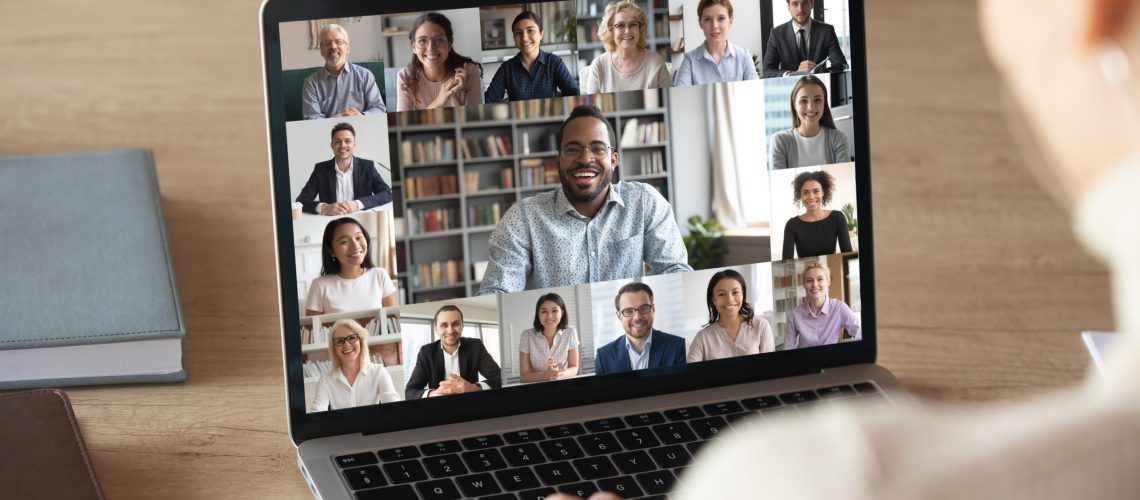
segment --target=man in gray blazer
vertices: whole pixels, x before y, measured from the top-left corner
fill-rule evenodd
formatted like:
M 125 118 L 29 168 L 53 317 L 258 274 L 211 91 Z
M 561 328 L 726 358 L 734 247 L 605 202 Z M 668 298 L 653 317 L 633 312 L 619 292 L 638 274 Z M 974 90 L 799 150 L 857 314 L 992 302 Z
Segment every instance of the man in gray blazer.
M 772 29 L 766 45 L 763 61 L 763 77 L 768 78 L 809 73 L 819 64 L 825 60 L 830 60 L 832 66 L 827 71 L 839 71 L 847 68 L 847 61 L 840 48 L 834 27 L 812 19 L 810 14 L 814 6 L 814 0 L 787 0 L 787 5 L 793 19 Z

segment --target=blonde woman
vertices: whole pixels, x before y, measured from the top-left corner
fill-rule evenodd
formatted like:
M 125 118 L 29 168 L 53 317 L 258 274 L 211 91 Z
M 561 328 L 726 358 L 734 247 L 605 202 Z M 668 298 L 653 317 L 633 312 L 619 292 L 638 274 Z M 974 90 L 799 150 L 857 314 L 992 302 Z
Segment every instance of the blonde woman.
M 629 0 L 609 3 L 597 31 L 607 51 L 594 59 L 583 78 L 587 94 L 670 87 L 671 77 L 663 59 L 656 53 L 648 50 L 647 28 L 649 20 L 643 10 Z
M 315 396 L 310 407 L 310 412 L 333 410 L 352 407 L 399 401 L 400 397 L 387 370 L 382 366 L 372 363 L 368 347 L 368 332 L 354 320 L 347 319 L 334 322 L 328 345 L 328 352 L 332 367 L 328 373 L 322 374 L 317 384 Z

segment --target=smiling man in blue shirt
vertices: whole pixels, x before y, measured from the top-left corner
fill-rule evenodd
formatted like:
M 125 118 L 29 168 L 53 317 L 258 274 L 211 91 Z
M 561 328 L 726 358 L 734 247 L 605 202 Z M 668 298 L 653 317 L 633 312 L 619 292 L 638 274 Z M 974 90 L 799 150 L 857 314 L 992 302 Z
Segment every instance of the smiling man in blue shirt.
M 579 95 L 579 86 L 560 57 L 544 51 L 540 50 L 543 31 L 540 17 L 533 12 L 525 11 L 516 16 L 512 24 L 512 30 L 516 46 L 520 50 L 516 56 L 504 62 L 496 72 L 485 94 L 485 103 L 504 102 L 504 92 L 508 101 L 555 97 L 560 90 L 562 96 Z
M 330 24 L 321 29 L 319 47 L 326 64 L 305 78 L 303 83 L 302 110 L 305 119 L 354 116 L 385 113 L 386 109 L 373 74 L 366 68 L 347 62 L 347 57 L 351 50 L 346 30 L 338 24 Z
M 612 127 L 599 110 L 590 104 L 575 107 L 560 131 L 558 167 L 561 188 L 521 200 L 509 209 L 490 236 L 489 243 L 490 262 L 479 294 L 505 293 L 643 276 L 647 265 L 652 274 L 691 271 L 686 250 L 669 204 L 652 186 L 637 182 L 611 182 L 619 156 L 612 145 L 617 141 Z

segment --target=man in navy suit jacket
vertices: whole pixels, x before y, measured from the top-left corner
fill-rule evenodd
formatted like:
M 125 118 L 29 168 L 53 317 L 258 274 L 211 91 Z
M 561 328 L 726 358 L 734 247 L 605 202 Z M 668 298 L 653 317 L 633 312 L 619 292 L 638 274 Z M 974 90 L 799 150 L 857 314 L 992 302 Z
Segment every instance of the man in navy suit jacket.
M 316 164 L 312 173 L 296 200 L 301 203 L 305 212 L 336 216 L 343 215 L 383 205 L 392 202 L 392 193 L 390 187 L 384 182 L 372 161 L 355 157 L 355 132 L 353 126 L 347 123 L 338 123 L 332 130 L 331 146 L 334 153 L 333 159 Z
M 813 0 L 786 0 L 793 20 L 775 27 L 771 32 L 767 42 L 763 60 L 763 76 L 767 78 L 809 73 L 817 65 L 825 60 L 830 60 L 831 66 L 827 71 L 839 71 L 847 67 L 847 62 L 839 45 L 836 33 L 833 26 L 811 19 L 810 14 L 814 5 Z M 803 28 L 803 53 L 801 53 L 799 31 Z
M 685 340 L 681 337 L 653 329 L 653 318 L 654 310 L 652 289 L 643 283 L 631 282 L 622 287 L 615 298 L 616 315 L 627 334 L 598 349 L 595 359 L 595 371 L 597 375 L 652 368 L 686 364 Z
M 443 305 L 433 317 L 433 326 L 440 340 L 422 346 L 418 354 L 415 367 L 405 387 L 405 396 L 407 400 L 471 392 L 502 387 L 501 369 L 479 339 L 462 337 L 463 319 L 461 310 L 453 305 Z M 480 381 L 480 374 L 486 380 Z

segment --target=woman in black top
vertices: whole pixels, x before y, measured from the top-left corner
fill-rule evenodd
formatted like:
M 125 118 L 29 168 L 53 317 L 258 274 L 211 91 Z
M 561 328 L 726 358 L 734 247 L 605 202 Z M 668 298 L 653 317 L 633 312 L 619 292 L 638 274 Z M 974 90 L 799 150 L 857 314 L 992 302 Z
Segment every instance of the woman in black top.
M 788 220 L 785 226 L 783 244 L 783 260 L 804 257 L 834 254 L 837 241 L 842 254 L 852 250 L 846 218 L 841 211 L 822 209 L 831 202 L 835 182 L 833 177 L 825 171 L 812 171 L 798 174 L 793 182 L 795 204 L 805 209 L 805 213 Z

